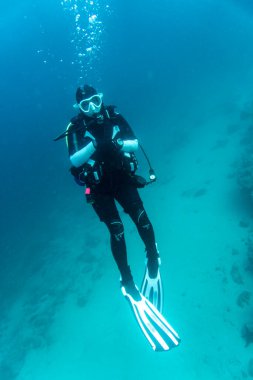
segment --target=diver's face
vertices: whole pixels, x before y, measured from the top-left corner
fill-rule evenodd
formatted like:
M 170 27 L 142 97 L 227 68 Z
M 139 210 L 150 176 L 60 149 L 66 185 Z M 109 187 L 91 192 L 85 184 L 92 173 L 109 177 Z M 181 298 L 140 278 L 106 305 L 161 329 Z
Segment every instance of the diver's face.
M 102 104 L 102 100 L 103 94 L 101 93 L 94 95 L 89 98 L 81 100 L 79 104 L 78 105 L 81 111 L 86 115 L 90 117 L 94 116 L 99 113 L 100 113 Z

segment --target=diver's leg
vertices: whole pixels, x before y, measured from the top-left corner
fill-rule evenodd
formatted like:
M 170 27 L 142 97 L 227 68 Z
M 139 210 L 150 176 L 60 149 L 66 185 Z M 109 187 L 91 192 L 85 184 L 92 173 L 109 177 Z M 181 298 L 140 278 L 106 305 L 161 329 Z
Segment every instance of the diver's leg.
M 128 213 L 135 224 L 138 230 L 140 236 L 145 246 L 147 255 L 149 271 L 151 277 L 156 277 L 158 271 L 159 265 L 159 255 L 156 244 L 154 230 L 152 225 L 145 210 L 137 189 L 131 185 L 125 185 L 123 190 L 117 193 L 117 199 L 121 205 L 124 209 L 126 213 Z
M 135 299 L 138 295 L 133 280 L 130 268 L 128 264 L 127 255 L 126 245 L 124 231 L 124 227 L 119 215 L 113 196 L 103 195 L 96 196 L 96 198 L 93 207 L 95 211 L 99 217 L 101 221 L 105 223 L 110 233 L 110 240 L 112 253 L 121 275 L 121 284 L 129 288 L 127 292 L 131 292 Z
M 124 227 L 120 218 L 119 217 L 117 218 L 108 218 L 108 219 L 104 221 L 110 233 L 110 241 L 112 253 L 120 272 L 122 276 L 123 279 L 125 275 L 125 274 L 128 270 L 128 266 L 127 255 L 126 245 L 124 233 Z
M 124 233 L 124 228 L 121 220 L 114 200 L 112 196 L 101 194 L 96 195 L 94 205 L 93 203 L 93 208 L 101 221 L 105 223 L 110 233 L 110 240 L 112 253 L 121 274 L 122 276 L 126 272 L 128 267 L 126 245 Z
M 119 270 L 121 274 L 121 286 L 125 287 L 127 293 L 131 295 L 136 301 L 140 300 L 140 296 L 139 291 L 136 287 L 133 279 L 130 267 L 127 260 L 127 254 L 125 238 L 124 233 L 124 227 L 119 216 L 117 219 L 112 219 L 105 221 L 106 224 L 110 232 L 111 242 L 111 249 L 115 260 L 118 266 Z
M 129 214 L 132 219 L 136 225 L 140 236 L 144 243 L 146 248 L 147 261 L 147 265 L 149 269 L 149 274 L 151 278 L 156 278 L 159 266 L 159 254 L 155 240 L 155 236 L 153 227 L 143 206 L 135 204 L 129 208 Z

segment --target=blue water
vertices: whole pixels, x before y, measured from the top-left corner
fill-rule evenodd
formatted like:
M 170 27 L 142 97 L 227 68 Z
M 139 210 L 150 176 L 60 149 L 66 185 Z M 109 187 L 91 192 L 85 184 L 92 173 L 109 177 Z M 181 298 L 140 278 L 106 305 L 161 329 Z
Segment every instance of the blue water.
M 246 0 L 175 0 L 125 1 L 121 0 L 67 1 L 26 1 L 1 4 L 0 27 L 1 58 L 0 63 L 1 95 L 1 200 L 0 283 L 1 295 L 0 380 L 79 379 L 84 378 L 137 379 L 144 370 L 146 379 L 169 377 L 173 379 L 238 379 L 253 376 L 252 341 L 246 346 L 240 330 L 252 320 L 252 280 L 247 269 L 247 248 L 243 242 L 249 238 L 252 225 L 250 206 L 241 201 L 235 173 L 235 160 L 252 149 L 239 143 L 253 122 L 253 93 L 251 87 L 253 75 L 253 4 Z M 118 285 L 118 273 L 110 256 L 107 232 L 93 214 L 68 172 L 69 164 L 64 141 L 53 143 L 53 138 L 64 131 L 69 120 L 75 114 L 74 107 L 76 86 L 87 82 L 104 93 L 105 104 L 116 104 L 145 145 L 160 180 L 154 189 L 143 193 L 145 204 L 154 223 L 164 261 L 164 274 L 168 297 L 175 325 L 185 337 L 185 343 L 168 359 L 155 358 L 140 333 L 136 342 L 130 337 L 139 333 L 130 312 L 122 301 Z M 220 255 L 212 266 L 224 274 L 223 285 L 232 275 L 231 286 L 227 288 L 227 297 L 218 302 L 221 308 L 233 310 L 233 317 L 229 323 L 222 314 L 219 335 L 226 326 L 226 335 L 234 338 L 231 358 L 225 350 L 226 342 L 220 341 L 220 354 L 216 352 L 216 341 L 209 340 L 206 355 L 205 344 L 198 350 L 193 340 L 199 330 L 212 331 L 212 320 L 190 332 L 183 310 L 186 302 L 192 325 L 196 324 L 194 310 L 194 299 L 199 297 L 197 282 L 203 280 L 203 294 L 220 293 L 212 270 L 208 281 L 204 280 L 204 266 L 194 275 L 196 263 L 189 261 L 182 242 L 175 258 L 172 253 L 177 251 L 177 240 L 185 233 L 190 247 L 195 241 L 189 230 L 187 214 L 191 209 L 193 220 L 200 212 L 199 226 L 204 226 L 208 218 L 195 203 L 205 194 L 208 185 L 220 194 L 227 189 L 221 180 L 219 189 L 215 173 L 207 174 L 217 164 L 217 170 L 227 164 L 226 169 L 219 178 L 234 178 L 231 186 L 236 194 L 236 213 L 232 213 L 233 206 L 220 210 L 214 218 L 224 235 L 207 227 L 203 234 L 203 245 L 208 249 L 209 239 L 222 241 L 216 248 Z M 239 289 L 235 273 L 238 269 L 243 278 L 241 292 L 247 291 L 245 308 L 236 306 Z M 242 251 L 237 270 L 232 271 L 234 257 L 229 262 L 224 252 L 229 249 Z M 141 277 L 144 254 L 137 257 L 130 253 L 137 276 Z M 88 34 L 78 38 L 76 17 L 79 13 Z M 224 227 L 228 220 L 237 227 L 242 217 L 247 219 L 247 227 L 230 232 L 231 226 Z M 141 253 L 143 248 L 127 220 L 126 228 Z M 204 166 L 186 176 L 190 159 Z M 127 342 L 120 340 L 121 331 L 126 324 L 130 326 Z M 104 323 L 97 323 L 101 304 L 107 329 L 103 337 Z M 193 257 L 201 261 L 203 246 L 196 245 Z M 183 267 L 185 261 L 191 279 L 196 278 L 196 287 L 192 287 Z M 75 324 L 73 335 L 77 341 L 71 341 L 71 331 L 65 336 L 66 325 L 69 330 Z M 85 327 L 87 322 L 94 331 L 94 342 Z M 106 305 L 103 287 L 107 288 L 111 300 Z M 57 357 L 65 362 L 70 358 L 66 373 Z M 95 15 L 95 24 L 89 27 L 88 18 Z M 69 346 L 65 355 L 61 342 Z M 240 358 L 236 353 L 236 346 L 240 346 Z M 213 345 L 214 354 L 210 354 L 210 341 Z M 184 295 L 188 288 L 190 293 L 186 301 Z M 89 50 L 93 36 L 95 45 Z M 245 109 L 248 117 L 241 117 Z M 142 356 L 140 368 L 137 359 Z M 77 10 L 70 9 L 76 4 Z

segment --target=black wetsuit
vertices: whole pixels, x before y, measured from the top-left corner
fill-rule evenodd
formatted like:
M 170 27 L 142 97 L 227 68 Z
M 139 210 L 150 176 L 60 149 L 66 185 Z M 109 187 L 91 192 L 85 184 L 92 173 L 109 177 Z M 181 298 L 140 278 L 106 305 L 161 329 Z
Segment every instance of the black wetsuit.
M 89 118 L 81 114 L 71 120 L 71 123 L 68 129 L 69 133 L 67 138 L 69 153 L 70 156 L 84 147 L 88 144 L 95 138 L 97 144 L 97 150 L 89 157 L 102 167 L 102 173 L 99 183 L 92 184 L 93 207 L 102 222 L 104 222 L 110 231 L 112 252 L 121 274 L 123 282 L 128 279 L 131 274 L 127 259 L 127 254 L 124 233 L 124 228 L 115 203 L 115 199 L 119 203 L 127 214 L 129 214 L 136 226 L 146 248 L 147 257 L 157 257 L 157 252 L 153 227 L 143 207 L 143 204 L 136 187 L 132 181 L 128 170 L 124 165 L 123 152 L 113 148 L 111 144 L 113 128 L 117 127 L 118 132 L 116 137 L 125 140 L 132 140 L 136 138 L 132 130 L 126 120 L 112 108 L 108 107 L 103 109 L 103 118 L 99 120 Z M 73 170 L 80 172 L 82 167 Z

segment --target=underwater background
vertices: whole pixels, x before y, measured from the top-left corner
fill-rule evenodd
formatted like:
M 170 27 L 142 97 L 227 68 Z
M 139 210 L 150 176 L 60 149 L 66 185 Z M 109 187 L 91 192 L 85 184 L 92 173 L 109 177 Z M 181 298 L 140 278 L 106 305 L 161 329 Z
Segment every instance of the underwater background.
M 0 380 L 19 380 L 140 379 L 175 379 L 236 380 L 253 377 L 253 219 L 253 2 L 248 0 L 107 0 L 24 1 L 1 2 L 0 26 L 1 56 L 0 65 L 1 87 L 1 155 L 0 326 Z M 138 327 L 120 290 L 118 272 L 110 252 L 108 232 L 85 201 L 82 188 L 77 186 L 70 175 L 68 155 L 64 140 L 57 142 L 52 140 L 65 130 L 70 118 L 75 115 L 74 105 L 76 86 L 87 82 L 103 93 L 105 104 L 115 104 L 130 124 L 147 152 L 158 178 L 156 183 L 140 191 L 145 207 L 154 227 L 162 262 L 161 270 L 164 286 L 164 315 L 180 334 L 182 342 L 178 348 L 166 353 L 153 352 Z M 133 225 L 121 211 L 125 227 L 129 259 L 136 282 L 139 286 L 146 266 L 144 248 Z M 146 176 L 148 171 L 147 163 L 139 154 L 140 173 Z

